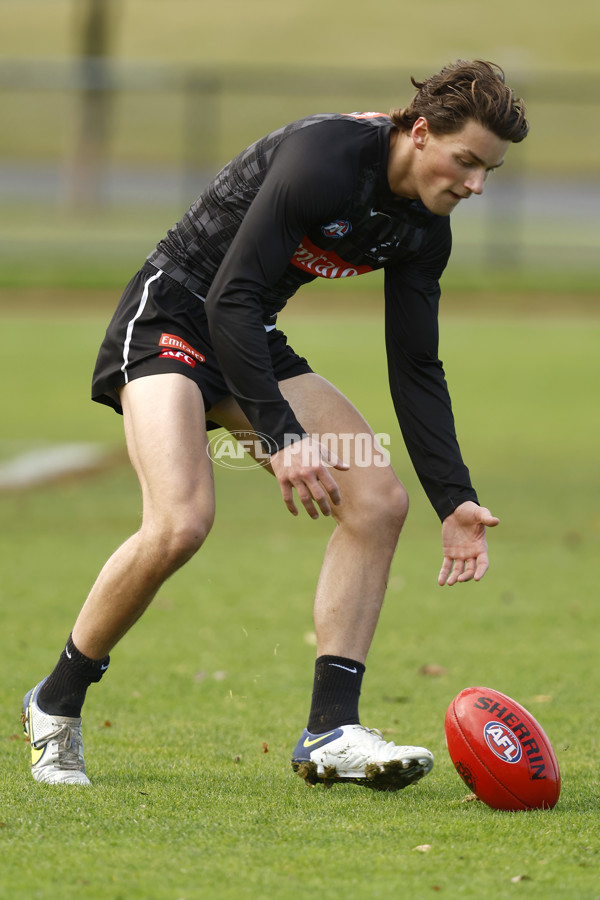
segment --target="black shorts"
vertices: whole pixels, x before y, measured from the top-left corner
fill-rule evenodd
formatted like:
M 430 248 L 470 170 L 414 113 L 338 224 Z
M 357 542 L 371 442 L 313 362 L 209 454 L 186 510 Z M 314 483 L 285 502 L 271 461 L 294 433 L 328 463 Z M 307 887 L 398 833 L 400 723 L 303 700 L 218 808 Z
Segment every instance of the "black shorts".
M 216 358 L 210 337 L 203 301 L 165 273 L 146 263 L 128 284 L 108 328 L 99 352 L 92 380 L 92 400 L 106 404 L 122 415 L 119 389 L 131 380 L 148 375 L 177 372 L 187 376 L 198 384 L 207 410 L 230 393 Z M 286 337 L 278 328 L 267 331 L 267 339 L 274 372 L 278 381 L 313 371 L 305 359 L 297 355 L 287 343 Z

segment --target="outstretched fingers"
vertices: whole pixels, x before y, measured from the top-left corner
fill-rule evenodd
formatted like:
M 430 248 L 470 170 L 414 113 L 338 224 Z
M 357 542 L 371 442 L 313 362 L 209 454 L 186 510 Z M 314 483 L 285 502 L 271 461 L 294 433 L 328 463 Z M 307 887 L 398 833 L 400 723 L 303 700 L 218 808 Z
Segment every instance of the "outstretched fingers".
M 455 559 L 451 557 L 444 557 L 443 564 L 438 577 L 438 583 L 442 586 L 446 584 L 451 586 L 457 583 L 464 583 L 471 580 L 478 581 L 482 579 L 489 567 L 489 559 L 487 553 L 480 553 L 476 558 L 460 559 Z
M 344 470 L 350 467 L 323 445 L 306 436 L 302 441 L 291 444 L 279 451 L 271 457 L 271 465 L 280 485 L 283 500 L 288 510 L 294 515 L 298 515 L 298 509 L 294 501 L 293 490 L 297 492 L 298 498 L 311 518 L 318 519 L 319 511 L 326 516 L 331 515 L 331 505 L 338 505 L 342 502 L 339 488 L 328 467 Z

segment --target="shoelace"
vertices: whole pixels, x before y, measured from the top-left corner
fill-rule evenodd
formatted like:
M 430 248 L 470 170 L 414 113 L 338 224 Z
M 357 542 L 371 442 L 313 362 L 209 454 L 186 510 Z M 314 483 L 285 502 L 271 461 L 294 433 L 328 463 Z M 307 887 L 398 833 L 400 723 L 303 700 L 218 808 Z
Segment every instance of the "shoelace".
M 383 742 L 385 748 L 393 747 L 395 748 L 399 747 L 392 741 L 385 741 L 382 732 L 378 729 L 371 729 L 364 726 L 361 726 L 365 731 L 372 734 L 378 738 Z
M 77 735 L 69 725 L 62 723 L 55 731 L 50 733 L 35 743 L 35 749 L 40 749 L 53 740 L 57 740 L 58 758 L 58 762 L 61 769 L 77 770 L 80 771 L 82 767 L 79 756 L 80 742 Z
M 372 729 L 365 726 L 361 726 L 363 730 L 374 735 L 384 742 L 387 747 L 388 744 L 392 744 L 395 742 L 386 742 L 383 736 L 383 733 L 378 729 Z

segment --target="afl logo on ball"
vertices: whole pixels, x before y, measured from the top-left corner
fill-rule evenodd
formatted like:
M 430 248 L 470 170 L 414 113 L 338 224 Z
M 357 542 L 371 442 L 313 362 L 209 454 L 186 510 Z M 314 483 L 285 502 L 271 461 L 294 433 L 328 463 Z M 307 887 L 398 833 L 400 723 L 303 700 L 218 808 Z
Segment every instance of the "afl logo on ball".
M 352 232 L 352 224 L 347 220 L 336 220 L 326 225 L 322 226 L 321 231 L 325 237 L 334 238 L 341 238 Z
M 496 756 L 502 760 L 509 763 L 517 763 L 521 759 L 522 753 L 522 748 L 515 734 L 505 725 L 496 721 L 489 721 L 484 728 L 484 734 L 487 744 Z

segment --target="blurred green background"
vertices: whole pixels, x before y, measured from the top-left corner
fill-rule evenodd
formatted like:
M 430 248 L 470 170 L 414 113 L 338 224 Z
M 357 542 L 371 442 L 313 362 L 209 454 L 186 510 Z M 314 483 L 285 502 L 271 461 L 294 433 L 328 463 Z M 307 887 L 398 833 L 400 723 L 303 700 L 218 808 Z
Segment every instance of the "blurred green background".
M 0 287 L 120 287 L 213 173 L 243 146 L 285 122 L 316 111 L 380 109 L 406 104 L 413 94 L 409 76 L 424 77 L 456 58 L 486 57 L 504 66 L 509 84 L 527 101 L 533 130 L 524 144 L 511 148 L 503 171 L 487 185 L 485 195 L 460 206 L 453 216 L 455 251 L 446 278 L 447 288 L 590 292 L 597 289 L 600 222 L 600 69 L 597 46 L 600 23 L 600 6 L 592 0 L 576 0 L 567 6 L 557 0 L 506 1 L 500 7 L 471 0 L 429 0 L 409 6 L 388 0 L 285 3 L 277 0 L 0 0 L 0 193 Z

